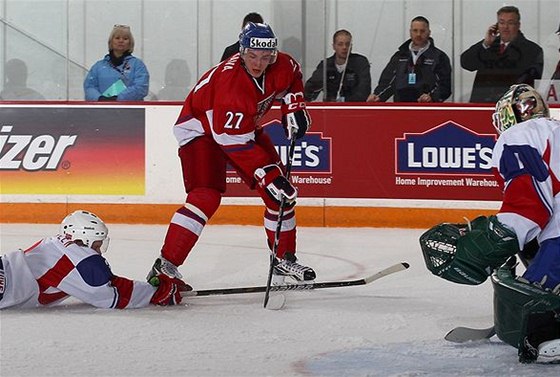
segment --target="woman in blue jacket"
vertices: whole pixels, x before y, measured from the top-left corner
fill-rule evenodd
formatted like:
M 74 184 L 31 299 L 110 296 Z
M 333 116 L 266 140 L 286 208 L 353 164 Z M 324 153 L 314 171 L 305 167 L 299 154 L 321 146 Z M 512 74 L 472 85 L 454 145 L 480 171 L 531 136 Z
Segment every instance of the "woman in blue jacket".
M 115 25 L 109 36 L 108 43 L 109 53 L 101 60 L 95 63 L 90 70 L 87 75 L 84 82 L 85 100 L 90 101 L 141 101 L 148 94 L 149 82 L 149 74 L 145 65 L 141 60 L 131 55 L 134 49 L 134 40 L 129 26 L 123 25 Z

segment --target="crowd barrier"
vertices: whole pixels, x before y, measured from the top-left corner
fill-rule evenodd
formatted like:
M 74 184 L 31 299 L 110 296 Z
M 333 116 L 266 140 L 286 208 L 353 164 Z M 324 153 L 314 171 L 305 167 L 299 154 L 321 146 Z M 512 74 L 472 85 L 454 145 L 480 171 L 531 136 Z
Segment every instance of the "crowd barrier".
M 291 180 L 298 188 L 298 224 L 304 226 L 355 226 L 424 228 L 443 221 L 458 221 L 499 210 L 501 191 L 490 170 L 491 152 L 497 136 L 491 124 L 492 106 L 457 104 L 404 105 L 400 104 L 367 105 L 325 104 L 309 104 L 313 124 L 307 135 L 296 143 Z M 0 222 L 55 223 L 73 209 L 84 208 L 96 212 L 109 223 L 133 223 L 166 224 L 185 198 L 176 145 L 171 128 L 180 110 L 179 103 L 104 104 L 66 103 L 0 104 Z M 227 177 L 227 190 L 219 210 L 210 222 L 216 224 L 262 224 L 263 207 L 259 199 L 231 169 Z M 261 122 L 272 138 L 283 160 L 287 159 L 288 147 L 280 121 L 279 108 L 275 106 Z M 560 108 L 554 107 L 552 115 L 559 118 Z

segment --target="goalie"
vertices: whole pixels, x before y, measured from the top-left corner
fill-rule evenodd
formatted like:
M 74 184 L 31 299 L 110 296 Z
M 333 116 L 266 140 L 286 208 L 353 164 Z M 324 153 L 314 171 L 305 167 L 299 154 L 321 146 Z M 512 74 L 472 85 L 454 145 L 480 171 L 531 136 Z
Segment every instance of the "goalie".
M 474 285 L 482 284 L 490 275 L 494 290 L 494 317 L 496 333 L 501 340 L 517 348 L 520 362 L 560 363 L 560 126 L 560 122 L 549 118 L 549 109 L 538 92 L 527 84 L 514 85 L 498 100 L 492 122 L 500 135 L 493 150 L 492 167 L 503 190 L 503 202 L 497 215 L 487 217 L 481 216 L 466 224 L 440 224 L 425 232 L 419 239 L 427 268 L 434 274 L 455 283 Z M 523 263 L 526 269 L 522 276 L 515 276 L 516 254 Z

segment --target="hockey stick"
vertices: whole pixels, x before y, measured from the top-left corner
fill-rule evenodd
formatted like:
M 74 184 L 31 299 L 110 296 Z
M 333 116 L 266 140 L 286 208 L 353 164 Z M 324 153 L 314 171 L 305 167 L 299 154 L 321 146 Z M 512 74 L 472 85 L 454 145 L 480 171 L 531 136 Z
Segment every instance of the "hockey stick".
M 364 278 L 353 280 L 348 280 L 324 282 L 309 283 L 289 285 L 271 286 L 270 287 L 264 286 L 242 287 L 234 288 L 199 290 L 187 291 L 181 292 L 182 297 L 195 297 L 200 296 L 223 295 L 257 293 L 269 291 L 307 291 L 317 289 L 354 286 L 365 285 L 391 274 L 408 269 L 410 265 L 406 262 L 402 262 L 393 265 Z
M 482 340 L 489 339 L 496 334 L 494 326 L 488 328 L 482 329 L 478 329 L 460 326 L 455 328 L 451 330 L 445 335 L 444 339 L 451 342 L 458 343 L 462 343 L 470 341 L 478 341 Z
M 270 261 L 265 293 L 263 307 L 266 308 L 269 300 L 273 271 L 278 249 L 284 212 L 285 200 L 286 198 L 282 190 L 282 196 L 280 202 L 274 241 L 272 251 L 270 255 Z M 295 144 L 296 138 L 295 134 L 292 134 L 290 143 L 288 156 L 288 160 L 286 164 L 286 179 L 289 180 L 291 172 L 293 156 L 295 148 Z

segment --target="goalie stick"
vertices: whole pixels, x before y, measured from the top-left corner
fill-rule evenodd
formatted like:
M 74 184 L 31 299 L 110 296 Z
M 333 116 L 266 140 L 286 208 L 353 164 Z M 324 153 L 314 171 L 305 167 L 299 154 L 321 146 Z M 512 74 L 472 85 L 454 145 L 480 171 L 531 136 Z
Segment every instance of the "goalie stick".
M 317 289 L 365 285 L 386 276 L 409 268 L 409 264 L 406 262 L 400 262 L 364 278 L 353 280 L 348 280 L 324 282 L 311 283 L 287 285 L 274 286 L 270 286 L 270 291 L 305 291 Z M 220 289 L 196 290 L 181 292 L 182 297 L 189 297 L 219 295 L 242 294 L 265 292 L 267 288 L 266 286 L 255 286 L 251 287 L 228 288 Z
M 458 343 L 464 343 L 470 341 L 478 341 L 482 340 L 489 339 L 496 334 L 494 326 L 488 327 L 490 328 L 479 329 L 459 326 L 451 330 L 445 335 L 444 339 L 451 342 Z

